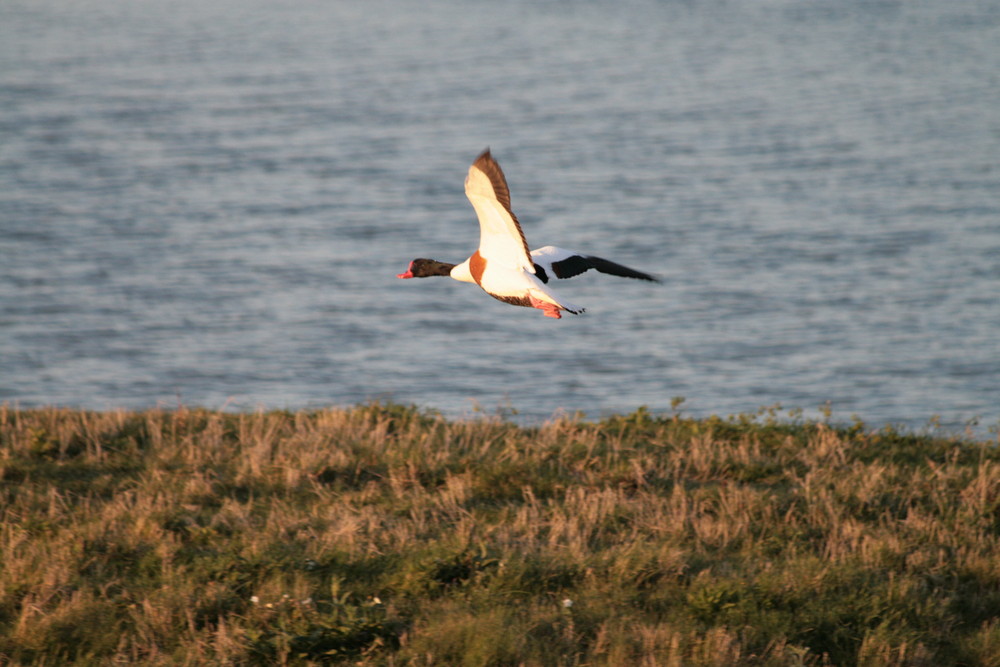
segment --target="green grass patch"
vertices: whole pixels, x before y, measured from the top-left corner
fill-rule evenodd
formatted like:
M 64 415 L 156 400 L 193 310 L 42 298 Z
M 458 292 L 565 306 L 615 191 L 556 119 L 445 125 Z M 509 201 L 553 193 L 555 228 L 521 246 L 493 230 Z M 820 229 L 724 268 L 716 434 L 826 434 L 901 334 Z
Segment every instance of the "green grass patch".
M 0 411 L 0 664 L 467 665 L 1000 665 L 1000 448 L 974 440 L 779 419 L 774 409 L 728 418 L 657 416 L 644 409 L 595 423 L 568 417 L 529 429 L 497 419 L 455 422 L 406 406 L 374 404 L 348 409 L 237 414 L 191 409 L 96 413 L 57 409 Z

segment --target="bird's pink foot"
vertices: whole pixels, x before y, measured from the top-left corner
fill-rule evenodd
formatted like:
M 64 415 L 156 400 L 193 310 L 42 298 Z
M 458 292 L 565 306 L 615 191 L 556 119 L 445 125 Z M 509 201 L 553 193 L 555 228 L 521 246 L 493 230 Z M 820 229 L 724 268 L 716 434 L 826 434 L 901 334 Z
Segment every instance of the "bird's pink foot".
M 546 317 L 550 317 L 556 319 L 561 319 L 560 308 L 548 302 L 537 299 L 533 296 L 529 295 L 532 307 L 541 309 Z

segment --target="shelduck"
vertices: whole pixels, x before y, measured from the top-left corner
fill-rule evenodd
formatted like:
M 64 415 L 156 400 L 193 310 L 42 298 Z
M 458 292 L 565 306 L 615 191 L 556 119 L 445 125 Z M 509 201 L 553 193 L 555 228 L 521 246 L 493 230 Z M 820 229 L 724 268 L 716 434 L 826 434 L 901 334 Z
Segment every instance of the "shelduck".
M 472 256 L 457 265 L 419 257 L 411 261 L 406 271 L 396 275 L 400 279 L 447 276 L 459 281 L 478 284 L 489 296 L 513 305 L 538 308 L 548 317 L 559 319 L 562 311 L 579 315 L 585 309 L 557 296 L 548 286 L 549 280 L 570 278 L 592 269 L 615 276 L 658 282 L 654 276 L 605 259 L 551 246 L 530 250 L 520 224 L 511 209 L 509 189 L 500 166 L 487 149 L 472 163 L 465 181 L 465 191 L 477 214 L 481 231 L 479 248 Z

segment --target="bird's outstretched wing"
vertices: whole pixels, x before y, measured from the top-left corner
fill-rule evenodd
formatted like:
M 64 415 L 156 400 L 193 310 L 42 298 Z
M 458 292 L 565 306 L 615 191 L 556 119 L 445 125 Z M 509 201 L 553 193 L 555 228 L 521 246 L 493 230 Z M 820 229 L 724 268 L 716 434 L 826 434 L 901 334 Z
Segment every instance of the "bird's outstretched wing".
M 655 282 L 661 282 L 654 276 L 599 257 L 591 256 L 552 246 L 546 246 L 530 252 L 533 261 L 543 266 L 551 266 L 555 278 L 564 279 L 573 277 L 592 269 L 611 275 Z
M 475 161 L 470 168 L 465 183 L 466 195 L 476 211 L 480 226 L 481 234 L 478 252 L 485 260 L 534 273 L 534 263 L 531 259 L 529 249 L 519 222 L 511 210 L 509 190 L 502 170 L 487 148 Z

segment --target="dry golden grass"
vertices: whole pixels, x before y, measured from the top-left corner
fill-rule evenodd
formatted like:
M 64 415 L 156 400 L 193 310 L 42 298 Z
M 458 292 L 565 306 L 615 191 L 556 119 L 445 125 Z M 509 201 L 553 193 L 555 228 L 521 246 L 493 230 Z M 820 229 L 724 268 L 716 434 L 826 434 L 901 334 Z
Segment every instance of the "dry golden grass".
M 314 412 L 235 414 L 190 409 L 100 413 L 0 408 L 0 664 L 145 664 L 626 665 L 1000 665 L 1000 453 L 995 443 L 778 421 L 762 415 L 694 420 L 637 413 L 593 424 L 564 418 L 534 429 L 494 420 L 452 422 L 408 408 L 379 404 Z

